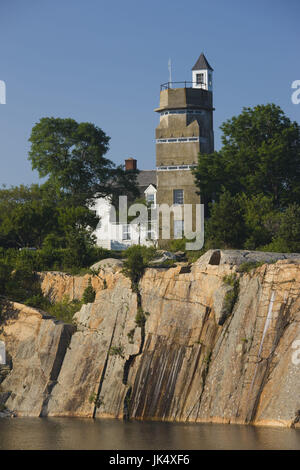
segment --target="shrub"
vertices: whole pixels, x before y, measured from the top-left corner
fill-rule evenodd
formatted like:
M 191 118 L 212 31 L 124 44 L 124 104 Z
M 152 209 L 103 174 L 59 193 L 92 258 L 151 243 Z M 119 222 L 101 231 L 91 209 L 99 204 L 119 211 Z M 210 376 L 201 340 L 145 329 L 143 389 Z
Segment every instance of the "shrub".
M 109 354 L 113 356 L 115 356 L 113 355 L 120 356 L 123 360 L 124 358 L 124 347 L 121 345 L 117 346 L 112 346 L 110 349 Z
M 168 247 L 167 249 L 172 252 L 181 251 L 185 251 L 186 241 L 188 241 L 184 238 L 180 238 L 182 239 L 174 239 L 169 241 L 167 247 Z
M 99 397 L 98 398 L 96 393 L 92 393 L 94 394 L 91 394 L 89 398 L 89 402 L 94 404 L 96 408 L 100 408 L 100 406 L 104 404 L 103 399 Z
M 66 323 L 73 323 L 73 318 L 74 314 L 80 310 L 82 306 L 82 301 L 75 299 L 69 301 L 68 297 L 64 297 L 62 301 L 52 304 L 46 299 L 47 304 L 43 308 L 51 315 L 57 318 L 57 319 Z
M 226 294 L 224 300 L 224 315 L 225 315 L 223 319 L 225 322 L 225 318 L 232 313 L 235 304 L 238 298 L 239 292 L 239 280 L 238 280 L 236 275 L 234 274 L 230 274 L 232 275 L 224 276 L 223 279 L 224 284 L 230 286 L 231 288 Z
M 189 263 L 193 263 L 197 261 L 200 257 L 201 256 L 207 251 L 205 250 L 207 249 L 203 248 L 200 250 L 190 250 L 186 251 L 186 253 L 187 259 Z
M 126 250 L 124 254 L 127 258 L 124 262 L 124 266 L 122 271 L 126 276 L 130 278 L 133 290 L 136 291 L 138 286 L 139 281 L 143 275 L 146 268 L 150 260 L 154 257 L 156 250 L 150 246 L 150 248 L 138 245 L 134 245 Z
M 257 267 L 261 266 L 266 263 L 265 262 L 261 262 L 249 261 L 250 262 L 245 262 L 241 264 L 238 268 L 238 272 L 243 273 L 247 272 L 248 273 L 252 270 L 257 268 Z
M 135 322 L 137 326 L 142 328 L 145 324 L 146 320 L 146 316 L 150 315 L 149 314 L 149 312 L 144 312 L 144 310 L 140 307 L 138 307 L 136 316 L 135 318 Z
M 131 329 L 128 334 L 127 333 L 129 343 L 132 344 L 134 343 L 134 339 L 135 329 Z
M 234 287 L 237 280 L 236 274 L 231 274 L 229 275 L 225 275 L 223 278 L 223 282 L 224 284 L 229 286 Z
M 89 278 L 88 285 L 85 289 L 83 295 L 83 299 L 82 297 L 83 304 L 92 303 L 93 303 L 95 299 L 96 293 L 92 286 L 91 282 L 91 278 Z

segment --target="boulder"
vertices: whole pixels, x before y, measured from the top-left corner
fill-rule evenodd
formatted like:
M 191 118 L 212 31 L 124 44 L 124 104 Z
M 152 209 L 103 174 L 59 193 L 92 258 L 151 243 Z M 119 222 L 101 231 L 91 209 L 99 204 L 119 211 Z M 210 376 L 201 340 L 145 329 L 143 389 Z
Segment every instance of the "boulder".
M 238 266 L 244 263 L 250 262 L 251 263 L 274 263 L 280 260 L 300 260 L 300 253 L 285 253 L 263 252 L 258 251 L 236 250 L 216 250 L 210 249 L 203 255 L 197 260 L 195 264 L 200 265 L 220 265 L 227 264 L 233 266 Z
M 115 272 L 120 271 L 123 265 L 123 264 L 122 260 L 111 258 L 106 258 L 108 259 L 99 260 L 101 261 L 97 262 L 90 267 L 90 269 L 95 270 L 103 270 L 107 272 Z

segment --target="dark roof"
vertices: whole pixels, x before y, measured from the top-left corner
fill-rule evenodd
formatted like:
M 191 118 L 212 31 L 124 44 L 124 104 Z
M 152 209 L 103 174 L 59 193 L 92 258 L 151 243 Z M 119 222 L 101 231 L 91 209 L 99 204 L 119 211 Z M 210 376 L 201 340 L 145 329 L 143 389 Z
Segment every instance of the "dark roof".
M 205 53 L 201 53 L 201 54 L 198 59 L 196 63 L 192 69 L 192 70 L 196 70 L 207 69 L 213 70 L 213 69 L 208 62 L 204 54 Z
M 147 187 L 151 184 L 155 185 L 155 187 L 157 183 L 156 178 L 156 170 L 140 170 L 139 174 L 137 176 L 137 182 L 139 187 Z

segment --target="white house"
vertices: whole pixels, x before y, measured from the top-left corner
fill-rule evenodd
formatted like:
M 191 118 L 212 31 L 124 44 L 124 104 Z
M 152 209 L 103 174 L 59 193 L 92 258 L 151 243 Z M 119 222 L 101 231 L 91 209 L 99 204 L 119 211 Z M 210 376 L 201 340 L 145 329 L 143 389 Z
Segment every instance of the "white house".
M 156 246 L 158 237 L 156 220 L 149 223 L 134 223 L 134 221 L 130 223 L 118 223 L 115 219 L 115 214 L 109 197 L 95 199 L 94 209 L 100 218 L 100 221 L 94 234 L 96 237 L 98 246 L 111 250 L 123 250 L 133 245 L 138 244 L 148 246 Z M 155 213 L 156 201 L 156 170 L 141 170 L 137 177 L 137 181 L 140 192 L 140 196 L 145 198 L 148 205 L 151 205 L 153 215 Z M 131 158 L 124 161 L 126 170 L 136 169 L 136 160 Z

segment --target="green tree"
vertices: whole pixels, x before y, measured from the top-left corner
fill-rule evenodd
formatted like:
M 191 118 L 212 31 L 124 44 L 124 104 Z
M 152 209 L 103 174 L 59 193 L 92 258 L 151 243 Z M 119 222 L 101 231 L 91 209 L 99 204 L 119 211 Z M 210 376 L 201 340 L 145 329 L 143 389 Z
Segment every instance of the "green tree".
M 300 205 L 294 203 L 290 205 L 280 214 L 277 232 L 272 241 L 269 245 L 265 246 L 265 250 L 269 251 L 286 252 L 293 252 L 300 253 Z
M 138 286 L 139 281 L 143 275 L 146 268 L 149 262 L 154 256 L 156 250 L 152 247 L 148 247 L 137 245 L 133 245 L 126 250 L 125 254 L 126 258 L 124 262 L 123 272 L 126 276 L 130 278 L 132 287 L 135 292 Z
M 84 304 L 91 303 L 93 303 L 95 299 L 96 293 L 92 286 L 91 281 L 91 280 L 89 277 L 88 285 L 85 289 L 84 291 L 82 300 Z
M 93 245 L 93 241 L 89 235 L 85 230 L 79 230 L 71 229 L 66 235 L 66 249 L 64 255 L 64 266 L 71 268 L 73 267 L 78 268 L 89 264 L 89 252 Z
M 247 197 L 245 193 L 241 194 L 239 199 L 242 210 L 242 215 L 245 226 L 246 238 L 242 248 L 254 250 L 270 243 L 278 227 L 278 222 L 279 212 L 274 210 L 274 201 L 272 197 L 262 194 L 254 195 L 251 197 Z
M 81 205 L 91 201 L 95 195 L 100 197 L 121 192 L 136 193 L 136 171 L 126 172 L 122 166 L 116 167 L 105 155 L 109 147 L 109 137 L 98 127 L 91 123 L 77 123 L 74 119 L 48 118 L 43 118 L 34 126 L 30 137 L 31 147 L 29 157 L 33 168 L 38 171 L 40 177 L 48 177 L 48 184 L 52 185 L 58 192 L 62 192 L 71 199 L 75 205 Z
M 0 190 L 0 245 L 6 247 L 22 247 L 29 246 L 40 247 L 45 236 L 51 231 L 55 231 L 57 226 L 56 201 L 49 198 L 49 193 L 37 185 L 33 185 L 30 187 L 23 186 Z
M 73 206 L 63 197 L 58 196 L 49 185 L 34 185 L 27 187 L 23 186 L 0 190 L 0 246 L 7 248 L 31 247 L 42 248 L 49 254 L 51 250 L 62 248 L 71 248 L 72 243 L 77 254 L 84 241 L 85 250 L 94 244 L 94 238 L 92 234 L 97 225 L 99 218 L 94 211 L 85 206 Z M 75 254 L 72 248 L 72 253 L 69 262 Z M 75 246 L 78 241 L 78 247 Z
M 246 239 L 246 226 L 243 217 L 243 207 L 242 207 L 239 195 L 233 196 L 228 191 L 224 190 L 220 197 L 218 202 L 211 204 L 211 215 L 206 224 L 205 230 L 206 246 L 208 248 L 241 248 Z
M 200 154 L 197 167 L 194 172 L 196 182 L 204 201 L 217 200 L 220 196 L 222 186 L 233 195 L 244 192 L 247 196 L 262 194 L 273 198 L 275 206 L 286 206 L 290 203 L 300 202 L 300 132 L 299 125 L 288 118 L 279 107 L 273 104 L 255 106 L 254 108 L 244 108 L 241 114 L 225 122 L 221 127 L 223 133 L 221 150 L 210 155 Z

